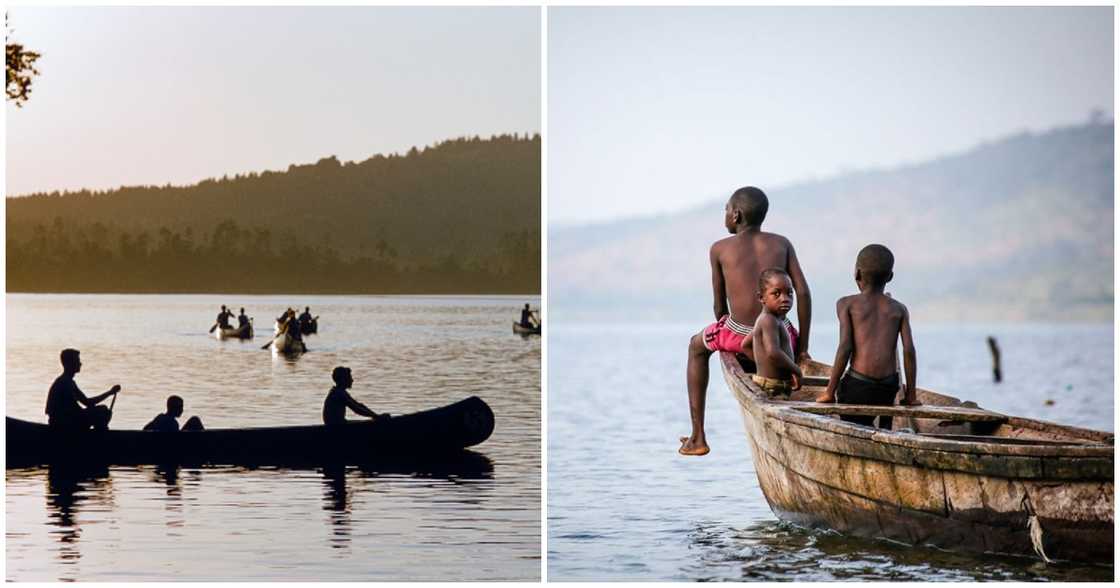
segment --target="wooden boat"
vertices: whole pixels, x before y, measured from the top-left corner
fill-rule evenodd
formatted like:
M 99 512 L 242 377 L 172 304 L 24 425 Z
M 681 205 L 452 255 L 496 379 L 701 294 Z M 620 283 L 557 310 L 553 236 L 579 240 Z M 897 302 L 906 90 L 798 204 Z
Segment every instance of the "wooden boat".
M 453 453 L 485 441 L 493 432 L 494 416 L 489 406 L 476 396 L 450 405 L 407 415 L 387 417 L 373 421 L 355 421 L 338 427 L 308 426 L 226 429 L 171 433 L 128 430 L 91 431 L 67 434 L 50 430 L 48 426 L 7 417 L 7 468 L 44 464 L 67 463 L 134 465 L 139 464 L 213 464 L 246 465 L 329 463 L 368 464 L 410 461 L 421 457 Z
M 302 353 L 305 346 L 301 345 L 301 341 L 296 339 L 289 334 L 285 332 L 274 337 L 270 346 L 274 352 L 288 354 Z
M 743 369 L 735 355 L 724 352 L 720 356 L 725 377 L 740 406 L 760 485 L 773 512 L 781 519 L 805 526 L 830 528 L 851 535 L 886 538 L 914 545 L 931 545 L 950 550 L 999 553 L 1059 560 L 1112 562 L 1114 555 L 1114 434 L 1005 415 L 981 409 L 975 404 L 919 388 L 920 407 L 819 404 L 810 401 L 825 387 L 830 366 L 814 361 L 805 371 L 804 386 L 787 401 L 769 400 Z M 876 429 L 839 420 L 838 415 L 893 415 L 893 430 Z
M 254 334 L 251 319 L 250 322 L 246 324 L 243 328 L 237 327 L 224 328 L 222 327 L 215 329 L 215 337 L 222 340 L 227 339 L 240 339 L 244 340 L 253 338 Z
M 541 327 L 526 327 L 522 326 L 519 322 L 515 321 L 513 323 L 513 331 L 515 334 L 528 335 L 541 335 Z

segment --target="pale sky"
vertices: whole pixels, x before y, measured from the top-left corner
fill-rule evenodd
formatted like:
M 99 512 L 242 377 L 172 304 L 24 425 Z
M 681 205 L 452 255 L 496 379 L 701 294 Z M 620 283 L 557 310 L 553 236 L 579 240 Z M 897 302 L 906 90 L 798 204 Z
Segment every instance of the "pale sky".
M 549 223 L 565 225 L 683 209 L 729 195 L 738 186 L 753 184 L 766 189 L 850 170 L 919 162 L 1017 132 L 1085 122 L 1095 107 L 1113 116 L 1113 8 L 551 8 L 548 15 Z
M 282 169 L 335 154 L 342 160 L 364 160 L 377 153 L 400 152 L 462 135 L 540 132 L 540 10 L 536 7 L 464 8 L 457 7 L 237 8 L 47 8 L 15 7 L 8 10 L 13 39 L 42 54 L 30 101 L 21 109 L 7 103 L 7 194 L 13 195 L 58 189 L 101 188 L 141 184 L 183 184 L 229 173 Z

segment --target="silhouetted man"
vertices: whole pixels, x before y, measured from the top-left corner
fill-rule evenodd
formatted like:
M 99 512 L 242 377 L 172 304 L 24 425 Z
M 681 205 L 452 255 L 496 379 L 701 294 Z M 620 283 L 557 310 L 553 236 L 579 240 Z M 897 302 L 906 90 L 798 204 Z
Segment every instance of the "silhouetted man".
M 61 351 L 60 358 L 64 371 L 54 382 L 49 390 L 45 413 L 48 415 L 48 423 L 52 428 L 81 431 L 90 429 L 107 430 L 112 415 L 108 407 L 97 406 L 106 399 L 117 394 L 122 388 L 115 384 L 109 391 L 91 398 L 86 397 L 74 381 L 74 377 L 81 369 L 80 351 L 68 348 Z
M 235 315 L 224 305 L 221 305 L 221 311 L 217 317 L 217 321 L 220 327 L 224 329 L 232 328 L 228 321 Z
M 538 326 L 535 322 L 534 317 L 535 313 L 530 310 L 530 306 L 527 302 L 521 311 L 520 326 L 527 328 L 534 328 Z
M 237 318 L 238 318 L 239 328 L 244 329 L 249 323 L 249 319 L 245 313 L 244 308 L 240 308 L 240 313 Z
M 332 378 L 335 384 L 326 397 L 323 408 L 323 418 L 324 424 L 329 426 L 344 425 L 347 421 L 345 417 L 347 408 L 360 415 L 375 419 L 381 416 L 356 400 L 349 394 L 348 390 L 353 384 L 351 369 L 340 366 L 335 368 L 332 373 Z

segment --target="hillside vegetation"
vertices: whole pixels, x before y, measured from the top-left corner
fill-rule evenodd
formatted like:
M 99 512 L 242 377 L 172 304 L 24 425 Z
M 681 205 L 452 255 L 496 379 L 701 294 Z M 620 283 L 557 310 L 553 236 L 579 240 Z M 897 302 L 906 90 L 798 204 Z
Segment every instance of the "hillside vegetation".
M 112 191 L 39 194 L 7 198 L 7 283 L 9 292 L 123 292 L 538 293 L 540 281 L 540 136 L 501 135 L 487 139 L 469 138 L 452 140 L 401 155 L 378 155 L 361 162 L 342 162 L 331 156 L 309 165 L 292 165 L 285 171 L 266 171 L 205 180 L 195 185 L 124 187 Z

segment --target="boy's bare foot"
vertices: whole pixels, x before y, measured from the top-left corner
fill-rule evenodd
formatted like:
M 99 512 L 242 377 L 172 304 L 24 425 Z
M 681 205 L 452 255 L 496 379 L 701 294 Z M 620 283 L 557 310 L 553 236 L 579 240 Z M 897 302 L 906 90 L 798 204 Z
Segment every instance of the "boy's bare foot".
M 710 449 L 704 440 L 693 441 L 688 437 L 680 437 L 681 445 L 678 451 L 680 454 L 690 456 L 702 456 L 709 453 Z
M 822 403 L 835 403 L 836 401 L 835 395 L 826 391 L 821 393 L 815 398 L 815 402 Z

